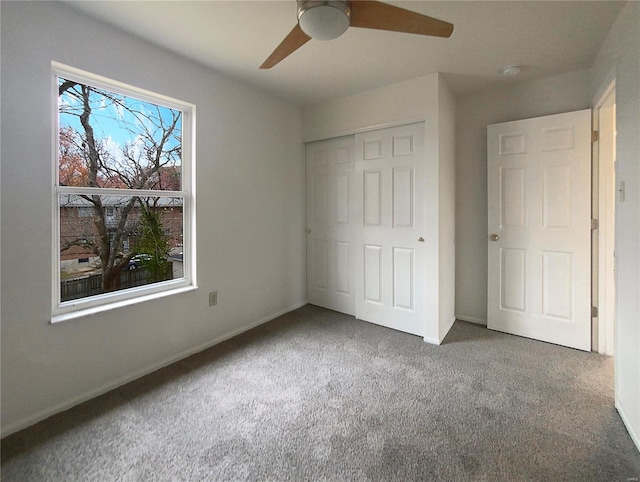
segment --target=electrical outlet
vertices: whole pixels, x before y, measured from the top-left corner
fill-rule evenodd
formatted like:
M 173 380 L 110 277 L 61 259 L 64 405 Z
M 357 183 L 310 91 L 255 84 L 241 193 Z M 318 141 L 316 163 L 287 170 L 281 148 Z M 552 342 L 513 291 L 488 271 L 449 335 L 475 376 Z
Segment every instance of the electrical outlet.
M 209 294 L 209 306 L 213 306 L 217 305 L 217 291 L 211 291 Z

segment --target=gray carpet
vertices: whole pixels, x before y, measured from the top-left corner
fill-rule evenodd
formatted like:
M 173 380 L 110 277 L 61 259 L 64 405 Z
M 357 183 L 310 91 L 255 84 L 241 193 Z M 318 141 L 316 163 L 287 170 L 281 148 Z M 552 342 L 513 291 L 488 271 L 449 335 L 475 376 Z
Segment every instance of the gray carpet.
M 613 359 L 499 333 L 458 321 L 441 347 L 425 344 L 420 338 L 373 325 L 323 309 L 308 306 L 15 434 L 2 441 L 2 481 L 289 480 L 580 480 L 625 481 L 640 478 L 640 457 L 613 406 Z

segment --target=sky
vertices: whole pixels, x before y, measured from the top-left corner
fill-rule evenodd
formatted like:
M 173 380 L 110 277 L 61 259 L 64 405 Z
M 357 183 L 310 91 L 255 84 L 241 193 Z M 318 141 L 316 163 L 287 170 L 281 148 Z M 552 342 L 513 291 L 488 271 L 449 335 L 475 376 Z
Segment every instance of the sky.
M 116 161 L 123 162 L 122 147 L 128 143 L 141 146 L 139 134 L 143 132 L 145 127 L 151 131 L 155 131 L 151 118 L 162 118 L 165 124 L 171 119 L 173 113 L 180 111 L 156 105 L 127 96 L 118 95 L 124 105 L 118 105 L 99 94 L 92 92 L 91 97 L 91 115 L 90 120 L 96 138 L 103 139 L 108 150 Z M 82 111 L 81 99 L 72 95 L 68 90 L 59 99 L 59 127 L 69 126 L 84 135 L 84 130 L 80 122 L 79 115 Z M 181 136 L 182 116 L 177 125 L 176 133 Z M 140 115 L 134 116 L 129 110 L 139 111 Z M 64 78 L 59 78 L 59 85 L 63 82 Z M 174 141 L 172 146 L 177 145 L 178 141 Z M 155 134 L 154 138 L 159 139 L 159 135 Z

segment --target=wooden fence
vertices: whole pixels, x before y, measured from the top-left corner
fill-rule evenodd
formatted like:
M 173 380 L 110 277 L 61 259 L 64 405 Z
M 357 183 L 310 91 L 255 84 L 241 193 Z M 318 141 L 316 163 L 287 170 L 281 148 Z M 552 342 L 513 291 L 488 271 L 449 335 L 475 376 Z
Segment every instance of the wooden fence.
M 102 274 L 93 274 L 79 278 L 64 280 L 60 283 L 61 302 L 102 294 Z M 120 289 L 125 289 L 145 285 L 156 281 L 150 281 L 148 272 L 144 269 L 139 268 L 134 270 L 123 270 L 120 275 Z M 172 263 L 169 263 L 168 269 L 164 280 L 172 279 Z

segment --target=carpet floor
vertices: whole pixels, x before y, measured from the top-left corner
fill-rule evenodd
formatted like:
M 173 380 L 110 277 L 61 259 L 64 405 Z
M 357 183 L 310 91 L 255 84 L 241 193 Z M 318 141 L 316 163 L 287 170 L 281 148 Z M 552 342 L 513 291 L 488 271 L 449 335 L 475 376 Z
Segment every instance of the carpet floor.
M 637 481 L 640 476 L 640 456 L 613 406 L 613 359 L 491 331 L 477 325 L 457 321 L 442 346 L 432 346 L 417 337 L 373 325 L 321 308 L 307 306 L 12 435 L 2 440 L 2 482 L 17 481 L 297 480 L 508 480 Z

